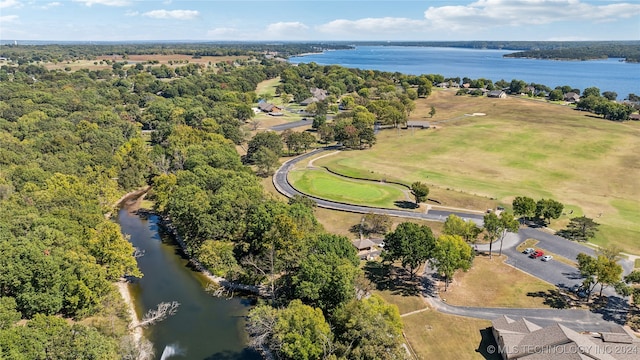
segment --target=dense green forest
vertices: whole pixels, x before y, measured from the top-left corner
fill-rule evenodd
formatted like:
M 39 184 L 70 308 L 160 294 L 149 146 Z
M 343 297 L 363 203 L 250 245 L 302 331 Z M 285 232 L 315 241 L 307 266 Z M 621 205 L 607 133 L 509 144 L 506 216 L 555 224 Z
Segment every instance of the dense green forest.
M 578 44 L 578 46 L 561 46 L 550 48 L 536 48 L 510 54 L 506 54 L 505 57 L 522 58 L 553 59 L 558 60 L 588 60 L 614 58 L 618 58 L 623 59 L 628 62 L 640 62 L 640 44 L 593 43 L 595 44 Z
M 252 315 L 252 330 L 259 329 L 259 319 L 286 322 L 288 317 L 313 312 L 311 321 L 326 335 L 303 345 L 292 342 L 284 352 L 278 349 L 298 329 L 282 327 L 259 345 L 273 348 L 279 358 L 299 359 L 299 351 L 308 352 L 311 360 L 330 341 L 333 357 L 360 358 L 366 354 L 388 354 L 388 358 L 402 358 L 401 322 L 396 308 L 375 297 L 357 297 L 356 284 L 363 275 L 349 239 L 325 233 L 314 217 L 311 202 L 299 198 L 285 204 L 265 194 L 255 173 L 254 158 L 241 158 L 235 147 L 249 140 L 245 124 L 253 115 L 258 82 L 279 76 L 283 79 L 278 94 L 298 99 L 310 96 L 310 88 L 330 88 L 334 97 L 316 108 L 317 116 L 336 109 L 340 95 L 351 93 L 332 131 L 353 147 L 372 146 L 373 122 L 401 123 L 410 110 L 410 83 L 427 83 L 426 78 L 394 78 L 394 74 L 312 65 L 295 66 L 261 57 L 251 61 L 240 61 L 233 66 L 207 67 L 192 64 L 170 67 L 159 65 L 144 67 L 113 62 L 111 69 L 51 70 L 33 63 L 3 65 L 0 69 L 0 334 L 0 355 L 5 359 L 93 358 L 108 359 L 136 357 L 136 347 L 127 336 L 128 314 L 113 283 L 124 277 L 139 277 L 132 245 L 121 235 L 118 225 L 107 218 L 121 194 L 150 184 L 156 211 L 174 223 L 187 245 L 187 251 L 216 274 L 247 283 L 261 284 L 270 289 L 270 297 Z M 276 136 L 276 146 L 290 145 L 292 141 Z M 253 143 L 258 152 L 265 151 L 257 136 Z

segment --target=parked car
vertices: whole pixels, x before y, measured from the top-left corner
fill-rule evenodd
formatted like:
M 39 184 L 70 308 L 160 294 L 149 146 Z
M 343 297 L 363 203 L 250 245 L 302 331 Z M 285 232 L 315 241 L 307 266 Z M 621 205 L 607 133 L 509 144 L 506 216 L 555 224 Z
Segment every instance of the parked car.
M 542 257 L 544 254 L 544 252 L 540 250 L 535 250 L 534 252 L 529 255 L 529 257 L 534 259 L 537 258 Z
M 523 254 L 527 254 L 528 255 L 534 252 L 536 250 L 533 248 L 526 248 L 523 252 Z
M 543 256 L 542 256 L 541 260 L 547 262 L 553 259 L 553 256 L 549 255 L 545 255 Z
M 575 284 L 572 289 L 572 290 L 578 297 L 585 298 L 589 295 L 588 294 L 586 290 L 582 285 L 576 284 Z

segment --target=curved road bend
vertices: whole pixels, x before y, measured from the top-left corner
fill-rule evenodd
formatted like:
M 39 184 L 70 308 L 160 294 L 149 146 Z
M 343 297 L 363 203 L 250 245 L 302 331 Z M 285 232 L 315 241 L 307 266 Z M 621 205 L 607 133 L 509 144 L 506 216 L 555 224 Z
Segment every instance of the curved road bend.
M 336 147 L 327 147 L 325 148 L 320 148 L 287 161 L 276 171 L 273 177 L 273 183 L 278 192 L 288 197 L 292 197 L 296 195 L 303 195 L 312 199 L 321 207 L 331 209 L 357 213 L 374 213 L 407 218 L 420 219 L 438 221 L 444 221 L 450 214 L 454 214 L 466 220 L 482 223 L 483 215 L 460 212 L 449 211 L 431 210 L 427 213 L 421 213 L 404 210 L 379 208 L 341 203 L 322 199 L 301 193 L 290 184 L 287 177 L 288 172 L 299 162 L 307 159 L 323 151 L 339 149 Z

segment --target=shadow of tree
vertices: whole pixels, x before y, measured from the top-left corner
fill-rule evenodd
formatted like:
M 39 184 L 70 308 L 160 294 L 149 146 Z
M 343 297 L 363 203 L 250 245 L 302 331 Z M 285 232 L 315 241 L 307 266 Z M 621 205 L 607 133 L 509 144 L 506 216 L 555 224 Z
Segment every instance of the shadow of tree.
M 400 201 L 395 201 L 394 204 L 396 206 L 403 209 L 415 209 L 419 207 L 418 205 L 413 202 L 404 200 Z
M 239 352 L 225 351 L 216 353 L 206 357 L 205 360 L 258 360 L 262 359 L 261 355 L 257 352 L 249 348 L 246 348 Z
M 502 358 L 497 351 L 498 347 L 493 335 L 491 326 L 480 330 L 481 337 L 481 341 L 476 350 L 476 352 L 483 356 L 484 359 L 491 360 L 501 360 Z
M 420 276 L 415 276 L 412 280 L 409 272 L 402 268 L 392 265 L 388 265 L 377 262 L 371 261 L 366 263 L 364 269 L 366 277 L 375 285 L 376 289 L 382 291 L 386 290 L 390 291 L 394 294 L 399 294 L 403 296 L 416 296 L 420 291 Z
M 570 308 L 573 302 L 565 295 L 556 289 L 552 289 L 545 292 L 546 291 L 531 292 L 527 293 L 527 296 L 532 297 L 538 297 L 544 299 L 543 304 L 551 307 L 557 309 L 563 309 Z

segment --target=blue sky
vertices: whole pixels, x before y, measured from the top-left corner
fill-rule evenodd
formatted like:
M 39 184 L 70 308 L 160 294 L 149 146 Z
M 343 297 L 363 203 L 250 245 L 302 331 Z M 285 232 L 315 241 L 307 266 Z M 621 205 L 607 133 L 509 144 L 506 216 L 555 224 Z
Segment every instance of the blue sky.
M 225 41 L 330 41 L 397 40 L 418 41 L 475 40 L 640 40 L 640 0 L 451 0 L 392 1 L 358 0 L 330 1 L 326 0 L 252 1 L 237 0 L 233 1 L 211 0 L 190 1 L 174 0 L 63 0 L 53 1 L 31 0 L 0 0 L 0 40 L 118 41 L 172 40 Z

